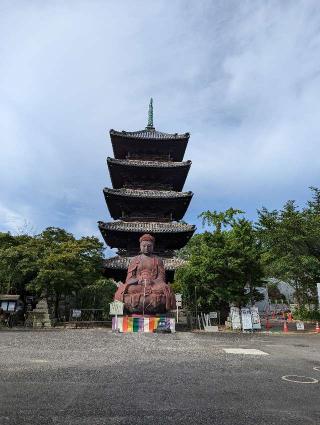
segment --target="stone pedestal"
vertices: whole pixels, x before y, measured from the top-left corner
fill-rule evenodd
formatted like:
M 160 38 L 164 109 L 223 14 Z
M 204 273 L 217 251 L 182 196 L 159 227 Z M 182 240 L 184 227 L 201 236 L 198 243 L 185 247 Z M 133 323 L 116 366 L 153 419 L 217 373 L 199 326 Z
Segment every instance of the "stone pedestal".
M 47 300 L 44 298 L 37 303 L 36 307 L 31 313 L 33 321 L 33 328 L 51 328 L 51 322 L 49 314 Z

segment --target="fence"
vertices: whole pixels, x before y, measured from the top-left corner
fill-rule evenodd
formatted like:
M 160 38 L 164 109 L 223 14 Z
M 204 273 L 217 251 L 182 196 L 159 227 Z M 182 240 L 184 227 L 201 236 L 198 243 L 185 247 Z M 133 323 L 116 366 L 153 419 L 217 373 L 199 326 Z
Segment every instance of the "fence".
M 70 311 L 69 324 L 74 325 L 74 327 L 85 327 L 96 326 L 98 325 L 111 327 L 112 323 L 111 319 L 109 315 L 105 310 L 101 309 L 74 309 Z

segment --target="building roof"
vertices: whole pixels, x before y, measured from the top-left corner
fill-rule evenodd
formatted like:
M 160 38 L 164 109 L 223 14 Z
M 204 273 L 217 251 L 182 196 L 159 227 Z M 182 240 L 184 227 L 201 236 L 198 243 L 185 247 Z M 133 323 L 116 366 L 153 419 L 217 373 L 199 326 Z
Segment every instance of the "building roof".
M 116 256 L 106 259 L 104 262 L 104 266 L 105 268 L 114 269 L 121 269 L 119 270 L 127 269 L 131 260 L 134 257 L 124 256 Z M 174 270 L 186 264 L 187 262 L 188 261 L 175 257 L 173 258 L 162 258 L 164 264 L 165 270 Z
M 151 190 L 129 189 L 113 189 L 105 188 L 103 191 L 108 209 L 112 218 L 127 221 L 149 221 L 153 222 L 170 221 L 174 220 L 177 221 L 181 220 L 184 216 L 192 198 L 193 192 L 180 192 L 165 190 Z
M 105 196 L 112 195 L 120 197 L 129 198 L 156 198 L 163 199 L 167 198 L 171 199 L 186 198 L 191 198 L 193 194 L 191 191 L 185 192 L 181 192 L 165 190 L 152 190 L 132 189 L 128 189 L 124 188 L 120 189 L 116 189 L 104 188 L 103 191 Z
M 192 161 L 190 160 L 178 162 L 172 161 L 150 161 L 144 160 L 122 159 L 116 159 L 109 157 L 107 159 L 107 163 L 111 165 L 116 165 L 129 167 L 150 168 L 148 167 L 155 168 L 181 168 L 185 167 L 190 168 Z
M 110 130 L 111 141 L 115 158 L 120 159 L 156 160 L 167 161 L 182 161 L 188 142 L 190 136 L 189 133 L 181 134 L 171 134 L 149 129 L 139 130 L 141 131 L 131 132 Z
M 167 139 L 174 140 L 189 139 L 190 135 L 188 132 L 183 134 L 173 133 L 175 134 L 162 132 L 149 128 L 145 129 L 131 132 L 125 131 L 117 131 L 113 129 L 110 130 L 110 136 L 118 136 L 122 138 L 144 139 L 169 140 Z
M 194 232 L 196 227 L 188 224 L 175 222 L 131 222 L 117 221 L 111 222 L 105 223 L 107 222 L 98 221 L 99 228 L 106 230 L 111 230 L 121 232 L 126 232 L 153 233 L 175 233 Z
M 130 252 L 137 252 L 139 249 L 139 238 L 145 233 L 149 233 L 155 235 L 155 250 L 158 252 L 163 252 L 167 250 L 175 250 L 184 247 L 191 237 L 196 229 L 194 225 L 190 225 L 182 223 L 172 222 L 161 222 L 145 221 L 141 222 L 133 221 L 134 222 L 116 221 L 107 223 L 99 221 L 98 224 L 99 228 L 106 243 L 112 248 L 126 249 Z
M 185 182 L 191 165 L 191 161 L 180 162 L 164 161 L 129 160 L 108 158 L 107 161 L 112 184 L 114 189 L 125 188 L 146 189 L 165 190 L 182 191 Z
M 12 294 L 0 294 L 0 301 L 15 301 L 19 299 L 20 297 L 20 295 Z

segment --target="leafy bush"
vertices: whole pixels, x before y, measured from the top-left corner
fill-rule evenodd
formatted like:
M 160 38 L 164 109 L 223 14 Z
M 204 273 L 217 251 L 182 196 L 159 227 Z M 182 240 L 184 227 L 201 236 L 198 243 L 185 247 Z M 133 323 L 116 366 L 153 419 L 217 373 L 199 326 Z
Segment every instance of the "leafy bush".
M 295 320 L 296 319 L 305 321 L 309 321 L 315 320 L 320 321 L 320 311 L 318 310 L 309 310 L 304 307 L 301 307 L 293 312 L 293 316 Z

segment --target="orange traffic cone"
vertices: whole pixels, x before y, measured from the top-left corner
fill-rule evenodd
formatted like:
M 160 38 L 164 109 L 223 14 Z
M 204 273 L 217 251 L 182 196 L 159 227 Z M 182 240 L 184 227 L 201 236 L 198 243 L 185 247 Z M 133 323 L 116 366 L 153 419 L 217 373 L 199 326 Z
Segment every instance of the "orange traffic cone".
M 284 333 L 288 332 L 288 327 L 287 322 L 285 319 L 284 324 L 283 331 Z
M 320 333 L 320 330 L 319 323 L 317 320 L 316 325 L 315 332 L 318 333 Z

